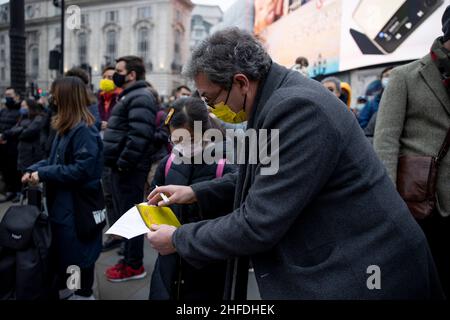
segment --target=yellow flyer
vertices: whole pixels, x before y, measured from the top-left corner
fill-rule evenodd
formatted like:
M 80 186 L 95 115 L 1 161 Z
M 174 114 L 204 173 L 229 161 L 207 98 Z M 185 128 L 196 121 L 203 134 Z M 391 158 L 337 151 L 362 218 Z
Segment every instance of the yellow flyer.
M 177 227 L 182 226 L 173 211 L 168 207 L 163 207 L 151 206 L 145 203 L 141 203 L 136 206 L 143 220 L 148 228 L 150 228 L 152 224 L 158 224 L 156 225 L 164 224 L 173 226 Z

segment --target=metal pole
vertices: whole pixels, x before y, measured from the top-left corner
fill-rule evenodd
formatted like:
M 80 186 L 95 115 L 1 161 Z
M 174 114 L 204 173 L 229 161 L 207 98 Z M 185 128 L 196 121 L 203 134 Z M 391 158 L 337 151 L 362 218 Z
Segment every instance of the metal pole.
M 9 33 L 10 41 L 10 47 L 11 55 L 10 53 L 11 76 L 11 86 L 23 97 L 25 96 L 26 86 L 26 49 L 25 51 L 26 43 L 25 30 L 24 7 L 24 0 L 10 0 L 10 29 Z
M 65 45 L 64 47 L 65 41 L 65 0 L 61 0 L 60 4 L 61 6 L 61 46 L 60 65 L 60 75 L 63 76 L 64 74 L 64 59 Z

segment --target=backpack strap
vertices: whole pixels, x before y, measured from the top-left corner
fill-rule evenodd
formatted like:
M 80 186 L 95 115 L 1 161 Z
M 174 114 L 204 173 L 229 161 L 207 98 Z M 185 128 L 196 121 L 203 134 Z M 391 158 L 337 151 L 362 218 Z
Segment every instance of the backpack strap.
M 165 167 L 165 176 L 166 178 L 169 172 L 173 161 L 175 157 L 175 154 L 173 153 L 172 152 L 167 160 Z
M 158 129 L 161 125 L 161 121 L 164 116 L 165 116 L 165 112 L 163 110 L 159 110 L 156 115 L 155 124 Z
M 217 166 L 216 173 L 216 178 L 221 178 L 223 176 L 224 168 L 224 167 L 226 163 L 226 159 L 220 159 Z

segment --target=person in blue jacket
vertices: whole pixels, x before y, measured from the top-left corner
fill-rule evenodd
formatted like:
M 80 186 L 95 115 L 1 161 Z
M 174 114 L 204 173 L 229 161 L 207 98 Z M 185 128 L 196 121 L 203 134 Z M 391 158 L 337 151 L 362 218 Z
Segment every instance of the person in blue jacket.
M 79 239 L 75 223 L 74 194 L 80 188 L 88 188 L 95 191 L 101 189 L 101 177 L 103 158 L 102 144 L 99 133 L 95 125 L 95 119 L 88 109 L 89 101 L 87 89 L 83 82 L 78 77 L 66 77 L 56 80 L 52 86 L 52 93 L 57 110 L 56 114 L 52 120 L 52 126 L 57 132 L 53 142 L 50 157 L 29 167 L 21 179 L 23 183 L 37 184 L 41 182 L 45 182 L 47 194 L 47 201 L 52 231 L 52 250 L 55 269 L 61 284 L 59 288 L 61 293 L 66 285 L 67 267 L 74 265 L 80 268 L 81 287 L 69 298 L 75 300 L 94 300 L 92 289 L 94 278 L 94 271 L 95 263 L 100 254 L 102 243 L 101 229 L 88 241 Z
M 380 79 L 381 88 L 379 88 L 379 92 L 375 94 L 375 96 L 367 102 L 365 107 L 361 111 L 358 120 L 360 125 L 362 129 L 365 129 L 369 123 L 373 115 L 377 113 L 383 92 L 387 85 L 388 85 L 390 73 L 394 66 L 391 66 L 386 68 L 381 72 Z

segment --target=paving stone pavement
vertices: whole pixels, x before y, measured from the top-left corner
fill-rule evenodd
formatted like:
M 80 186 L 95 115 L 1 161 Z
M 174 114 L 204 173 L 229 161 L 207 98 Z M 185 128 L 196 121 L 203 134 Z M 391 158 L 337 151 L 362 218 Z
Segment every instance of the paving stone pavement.
M 147 276 L 143 279 L 130 281 L 122 283 L 114 283 L 107 281 L 104 273 L 107 268 L 115 264 L 122 256 L 117 255 L 118 248 L 101 254 L 96 264 L 94 288 L 94 294 L 96 299 L 105 300 L 147 300 L 149 293 L 151 274 L 158 254 L 150 247 L 149 243 L 145 239 L 144 248 L 144 266 L 147 272 Z M 248 299 L 253 300 L 260 300 L 259 292 L 256 284 L 256 280 L 253 272 L 249 272 L 248 293 Z M 0 204 L 0 220 L 2 219 L 5 212 L 13 204 L 10 202 L 6 203 Z

